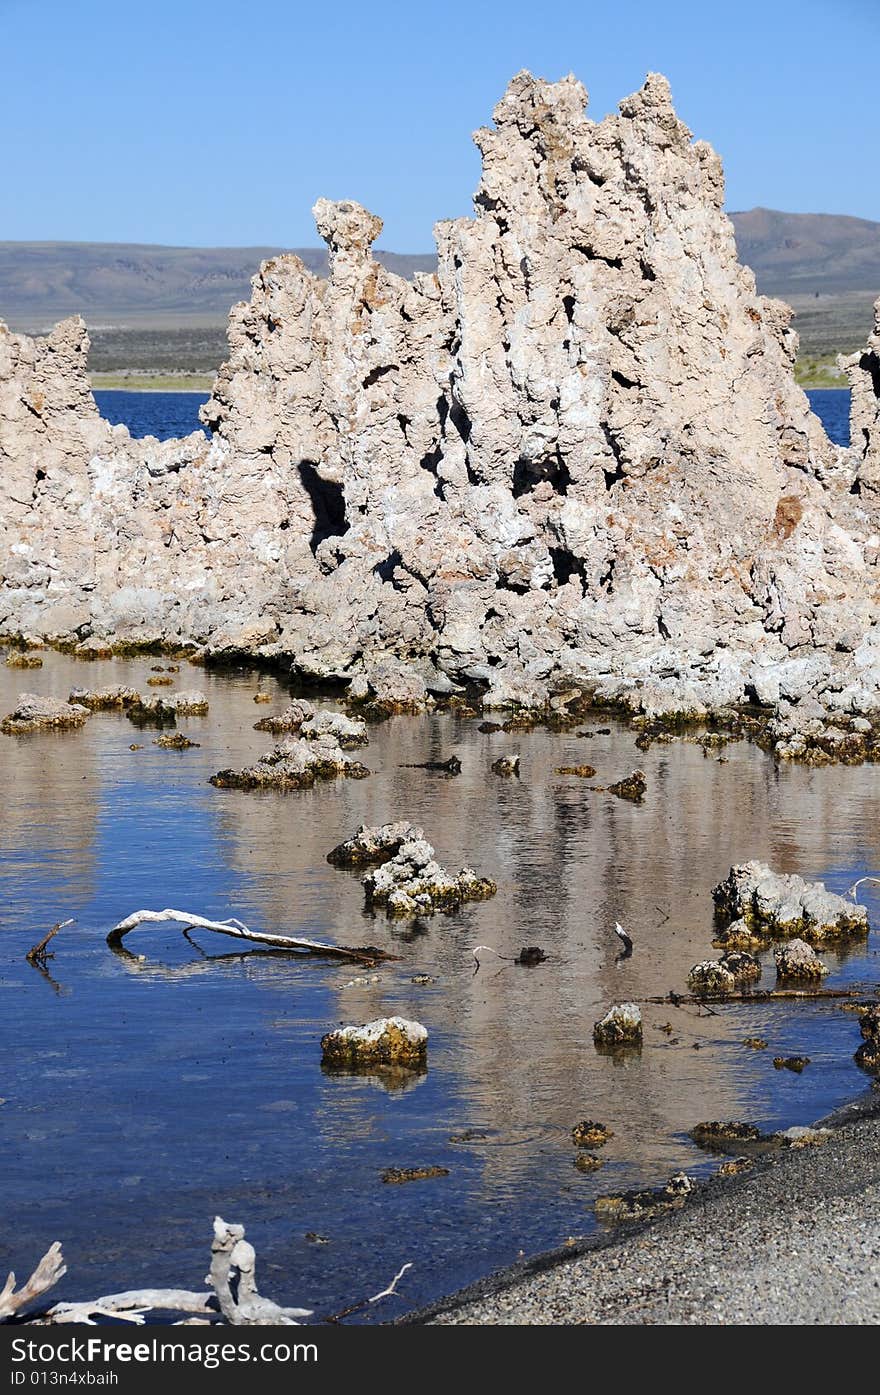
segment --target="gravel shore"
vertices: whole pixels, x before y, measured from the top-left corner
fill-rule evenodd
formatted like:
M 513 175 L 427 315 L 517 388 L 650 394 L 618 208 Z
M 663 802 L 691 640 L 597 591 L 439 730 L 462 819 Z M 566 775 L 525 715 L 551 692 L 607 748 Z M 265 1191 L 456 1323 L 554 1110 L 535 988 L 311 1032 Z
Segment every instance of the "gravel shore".
M 762 1324 L 875 1324 L 880 1322 L 880 1099 L 875 1091 L 822 1123 L 834 1128 L 826 1144 L 764 1155 L 750 1172 L 709 1182 L 681 1209 L 651 1223 L 622 1226 L 575 1251 L 557 1251 L 490 1278 L 403 1320 L 408 1322 L 446 1324 Z

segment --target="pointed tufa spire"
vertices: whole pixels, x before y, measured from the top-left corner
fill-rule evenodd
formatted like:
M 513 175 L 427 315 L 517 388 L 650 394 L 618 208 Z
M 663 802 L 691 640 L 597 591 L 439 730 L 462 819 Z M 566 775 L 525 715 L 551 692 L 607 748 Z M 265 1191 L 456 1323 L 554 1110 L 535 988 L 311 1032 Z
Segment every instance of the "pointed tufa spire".
M 332 258 L 338 251 L 354 251 L 367 254 L 372 244 L 382 231 L 384 220 L 354 201 L 335 201 L 319 198 L 312 209 L 319 234 L 327 244 Z

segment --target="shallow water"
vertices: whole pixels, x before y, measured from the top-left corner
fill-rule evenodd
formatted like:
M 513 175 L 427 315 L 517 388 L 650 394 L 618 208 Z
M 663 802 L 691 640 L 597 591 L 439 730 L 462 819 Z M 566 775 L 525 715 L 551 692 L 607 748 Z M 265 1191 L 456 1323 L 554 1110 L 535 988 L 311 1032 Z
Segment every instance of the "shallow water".
M 590 1231 L 596 1194 L 715 1166 L 685 1135 L 700 1118 L 747 1118 L 768 1127 L 808 1122 L 868 1086 L 851 1059 L 859 1040 L 855 1018 L 831 1004 L 726 1005 L 717 1015 L 648 1005 L 642 1055 L 613 1060 L 594 1051 L 591 1025 L 611 1002 L 683 989 L 688 967 L 712 952 L 711 888 L 734 862 L 757 856 L 842 890 L 880 861 L 877 779 L 874 769 L 776 769 L 766 755 L 741 742 L 726 748 L 726 765 L 687 742 L 636 750 L 632 731 L 601 718 L 611 735 L 479 734 L 476 720 L 447 715 L 396 718 L 372 729 L 363 757 L 372 777 L 283 794 L 215 790 L 206 780 L 217 769 L 250 761 L 272 743 L 252 725 L 288 696 L 277 680 L 240 671 L 222 675 L 183 664 L 176 686 L 205 688 L 211 713 L 179 724 L 201 747 L 164 752 L 119 713 L 95 714 L 80 732 L 0 739 L 2 896 L 0 994 L 7 1045 L 0 1095 L 0 1264 L 22 1273 L 56 1237 L 64 1241 L 68 1297 L 143 1285 L 200 1286 L 215 1213 L 247 1225 L 266 1293 L 328 1313 L 382 1287 L 405 1260 L 414 1261 L 402 1294 L 368 1316 L 385 1320 L 511 1261 Z M 329 867 L 325 854 L 359 825 L 404 817 L 422 824 L 446 866 L 469 862 L 500 885 L 496 898 L 412 926 L 365 914 L 358 876 Z M 135 957 L 113 955 L 104 941 L 111 924 L 136 908 L 171 906 L 262 928 L 384 947 L 399 955 L 370 987 L 345 987 L 358 968 L 237 949 L 233 941 L 158 925 L 128 937 Z M 405 1091 L 387 1091 L 377 1080 L 321 1074 L 319 1037 L 333 1025 L 397 1012 L 423 1021 L 430 1032 L 428 1073 Z M 40 671 L 0 670 L 0 712 L 9 711 L 21 689 L 65 696 L 72 684 L 146 683 L 153 659 L 88 663 L 48 653 Z M 595 792 L 553 767 L 590 760 L 604 785 L 641 765 L 650 785 L 642 807 Z M 577 1172 L 569 1129 L 588 1116 L 615 1130 L 597 1174 Z M 878 980 L 875 934 L 844 957 L 829 953 L 829 986 Z M 529 970 L 487 956 L 475 976 L 470 948 L 479 942 L 513 957 L 522 945 L 543 945 L 549 962 Z M 23 956 L 54 921 L 74 916 L 43 976 Z M 448 1166 L 450 1176 L 396 1187 L 379 1181 L 384 1167 Z M 459 754 L 464 772 L 453 779 L 402 765 Z M 493 776 L 491 760 L 514 749 L 523 757 L 520 781 Z M 773 1069 L 772 1056 L 801 1053 L 813 1059 L 801 1076 Z M 636 939 L 633 958 L 616 963 L 615 919 Z M 258 685 L 276 695 L 273 707 L 253 704 Z M 762 1053 L 741 1044 L 758 1032 L 771 1043 Z M 468 1129 L 485 1135 L 460 1145 L 449 1138 Z M 409 981 L 424 971 L 437 980 L 425 988 Z

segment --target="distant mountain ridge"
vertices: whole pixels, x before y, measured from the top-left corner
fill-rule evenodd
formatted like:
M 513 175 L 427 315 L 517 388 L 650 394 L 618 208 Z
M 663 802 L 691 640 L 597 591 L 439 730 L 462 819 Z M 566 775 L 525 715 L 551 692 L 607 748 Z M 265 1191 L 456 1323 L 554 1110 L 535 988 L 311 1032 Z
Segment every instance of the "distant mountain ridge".
M 816 214 L 791 214 L 763 208 L 729 214 L 734 224 L 740 260 L 753 268 L 761 293 L 783 297 L 804 294 L 838 294 L 852 292 L 880 293 L 880 223 L 842 215 Z
M 52 242 L 0 242 L 0 317 L 14 328 L 39 333 L 70 314 L 81 313 L 93 332 L 93 363 L 102 367 L 171 366 L 216 369 L 225 351 L 224 329 L 231 304 L 251 296 L 250 281 L 262 261 L 286 250 L 276 247 L 194 248 L 141 244 Z M 871 303 L 880 292 L 880 223 L 841 215 L 789 213 L 759 208 L 732 214 L 740 259 L 754 269 L 759 291 L 789 300 L 795 306 L 803 351 L 820 354 L 852 350 L 863 344 L 871 323 Z M 430 272 L 436 265 L 435 254 L 400 254 L 377 250 L 377 258 L 391 270 L 409 279 L 418 271 Z M 299 248 L 293 249 L 313 273 L 326 274 L 327 256 L 324 248 Z M 204 332 L 197 342 L 190 343 L 187 334 L 198 329 Z M 156 338 L 161 330 L 168 342 Z
M 90 324 L 134 325 L 188 323 L 225 324 L 232 303 L 251 297 L 251 280 L 261 262 L 286 250 L 294 250 L 310 270 L 325 276 L 327 268 L 327 250 L 315 248 L 285 249 L 275 247 L 191 248 L 143 244 L 53 242 L 0 242 L 0 317 L 13 327 L 33 330 L 80 312 Z M 391 270 L 410 279 L 419 270 L 434 270 L 435 255 L 403 255 L 379 250 L 376 257 Z

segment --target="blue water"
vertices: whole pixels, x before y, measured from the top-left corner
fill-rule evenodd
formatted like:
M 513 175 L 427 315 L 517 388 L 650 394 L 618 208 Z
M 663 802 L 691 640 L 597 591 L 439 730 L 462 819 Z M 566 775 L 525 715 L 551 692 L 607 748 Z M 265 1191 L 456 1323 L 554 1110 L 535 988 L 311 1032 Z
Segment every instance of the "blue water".
M 113 424 L 125 424 L 133 437 L 152 436 L 162 440 L 183 436 L 203 428 L 198 416 L 199 407 L 208 400 L 208 394 L 196 392 L 151 392 L 108 390 L 98 390 L 93 395 L 103 416 Z
M 151 393 L 108 390 L 95 392 L 95 398 L 104 417 L 115 424 L 126 424 L 134 437 L 151 435 L 163 440 L 202 429 L 197 410 L 209 397 L 203 393 Z M 845 389 L 807 391 L 813 411 L 819 416 L 832 442 L 840 445 L 849 446 L 849 391 Z
M 175 683 L 206 690 L 210 713 L 180 723 L 199 747 L 164 752 L 120 713 L 95 714 L 79 732 L 0 739 L 2 906 L 0 910 L 0 1015 L 10 1047 L 0 1083 L 0 1270 L 26 1271 L 54 1238 L 63 1240 L 69 1271 L 60 1293 L 68 1298 L 152 1285 L 200 1287 L 215 1213 L 246 1226 L 259 1254 L 261 1287 L 280 1300 L 331 1312 L 383 1286 L 404 1261 L 414 1261 L 402 1295 L 368 1317 L 385 1319 L 515 1260 L 591 1231 L 596 1193 L 658 1182 L 681 1166 L 698 1175 L 717 1166 L 686 1137 L 699 1119 L 746 1118 L 770 1128 L 808 1122 L 867 1087 L 853 1062 L 858 1023 L 834 1002 L 731 1005 L 709 1017 L 692 1008 L 646 1005 L 644 1051 L 623 1060 L 597 1054 L 591 1026 L 610 1003 L 683 989 L 689 966 L 712 954 L 712 887 L 735 862 L 756 856 L 842 889 L 880 865 L 875 769 L 779 769 L 757 748 L 733 743 L 723 765 L 687 742 L 636 752 L 632 731 L 617 724 L 589 741 L 547 732 L 483 735 L 476 720 L 443 713 L 397 718 L 373 728 L 362 756 L 372 776 L 284 794 L 213 789 L 211 772 L 249 763 L 271 743 L 252 723 L 286 702 L 286 686 L 273 678 L 184 667 Z M 368 914 L 357 875 L 328 866 L 326 852 L 360 825 L 404 817 L 423 825 L 446 866 L 470 864 L 499 883 L 496 898 L 411 925 Z M 247 950 L 218 936 L 157 925 L 128 937 L 129 954 L 113 954 L 104 939 L 114 922 L 138 908 L 169 906 L 243 920 L 258 929 L 380 946 L 397 956 L 358 986 L 358 967 Z M 429 1031 L 428 1072 L 402 1091 L 369 1077 L 325 1076 L 320 1067 L 320 1036 L 336 1025 L 395 1013 L 421 1020 Z M 21 673 L 0 663 L 0 712 L 9 711 L 20 688 L 65 696 L 73 684 L 128 683 L 146 692 L 152 659 L 89 663 L 47 652 L 42 669 Z M 554 770 L 584 759 L 586 745 L 603 784 L 642 766 L 650 790 L 642 807 L 616 800 Z M 879 951 L 876 938 L 827 954 L 830 986 L 877 983 Z M 600 1172 L 578 1173 L 569 1131 L 580 1118 L 597 1118 L 614 1129 Z M 43 976 L 23 956 L 54 921 L 72 917 Z M 397 1187 L 381 1183 L 383 1168 L 447 1166 L 449 1176 Z M 464 770 L 452 780 L 410 766 L 455 752 Z M 499 780 L 490 763 L 511 748 L 521 751 L 522 779 Z M 773 1069 L 772 1056 L 806 1053 L 813 1061 L 801 1076 Z M 546 948 L 546 964 L 522 970 L 509 961 L 531 943 Z M 637 952 L 617 963 L 616 918 L 632 932 Z M 477 943 L 506 955 L 473 971 Z M 767 1052 L 743 1047 L 752 1034 L 769 1040 Z M 269 709 L 252 701 L 258 685 L 273 696 Z M 880 893 L 867 886 L 865 901 L 880 915 Z
M 821 421 L 830 440 L 836 444 L 849 447 L 850 442 L 849 425 L 850 389 L 823 389 L 821 390 L 808 390 L 806 394 L 813 410 Z

